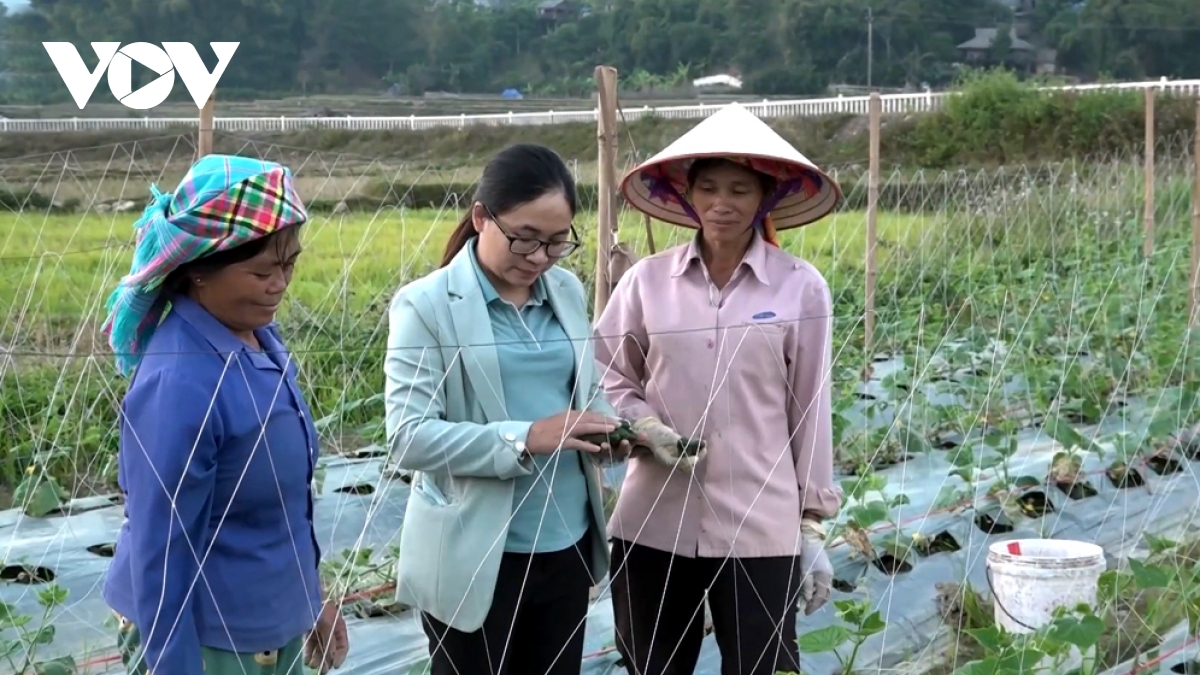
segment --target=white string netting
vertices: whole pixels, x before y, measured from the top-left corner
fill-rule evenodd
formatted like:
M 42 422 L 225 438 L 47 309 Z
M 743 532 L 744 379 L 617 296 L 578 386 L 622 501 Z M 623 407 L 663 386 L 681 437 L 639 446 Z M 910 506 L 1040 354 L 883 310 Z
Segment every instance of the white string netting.
M 1195 656 L 1187 624 L 1196 614 L 1194 513 L 1200 492 L 1194 473 L 1200 447 L 1191 437 L 1198 363 L 1187 331 L 1193 171 L 1188 139 L 1163 139 L 1157 154 L 1153 254 L 1143 260 L 1141 158 L 1130 156 L 980 171 L 884 173 L 878 221 L 875 345 L 864 354 L 866 176 L 862 166 L 832 168 L 847 196 L 844 208 L 821 223 L 781 235 L 784 248 L 814 263 L 830 284 L 834 305 L 833 388 L 837 480 L 846 495 L 827 547 L 835 569 L 834 602 L 859 601 L 878 611 L 885 627 L 855 646 L 853 612 L 834 604 L 798 621 L 803 671 L 944 673 L 990 654 L 972 634 L 993 624 L 993 607 L 983 566 L 988 544 L 1020 535 L 1096 542 L 1122 570 L 1129 557 L 1177 581 L 1101 590 L 1104 627 L 1096 672 L 1133 673 L 1135 660 L 1184 673 Z M 99 593 L 123 513 L 116 482 L 117 410 L 125 390 L 100 331 L 106 297 L 130 265 L 133 230 L 151 182 L 172 188 L 193 160 L 191 139 L 181 136 L 4 161 L 0 178 L 13 211 L 0 215 L 0 383 L 0 480 L 15 508 L 2 516 L 0 601 L 31 621 L 0 634 L 14 645 L 7 657 L 12 668 L 59 659 L 79 672 L 120 669 L 112 617 Z M 313 213 L 301 236 L 305 250 L 278 320 L 318 424 L 323 458 L 314 478 L 322 579 L 330 595 L 344 598 L 352 645 L 345 672 L 424 672 L 427 643 L 412 609 L 395 604 L 396 548 L 413 475 L 397 467 L 406 449 L 387 447 L 382 390 L 388 304 L 399 286 L 433 270 L 478 173 L 470 170 L 443 170 L 222 138 L 222 150 L 284 161 Z M 584 673 L 621 672 L 606 578 L 597 585 L 585 623 Z M 595 256 L 595 165 L 572 163 L 582 189 L 578 224 L 587 246 L 563 262 L 591 288 Z M 640 215 L 623 211 L 618 238 L 641 256 L 651 245 Z M 790 447 L 741 449 L 716 445 L 709 452 L 762 452 L 779 471 L 791 470 Z M 652 243 L 658 252 L 687 242 L 691 232 L 655 224 Z M 606 469 L 607 509 L 617 500 L 625 469 Z M 680 434 L 706 436 L 726 422 L 707 415 Z M 66 590 L 66 599 L 44 615 L 40 604 L 54 586 Z M 709 644 L 696 672 L 719 672 L 719 658 Z M 731 372 L 697 373 L 719 389 Z M 726 341 L 731 370 L 738 368 L 740 344 Z M 54 626 L 53 638 L 31 638 L 30 626 Z M 700 479 L 688 487 L 706 500 Z M 201 578 L 192 594 L 210 592 Z M 240 378 L 236 364 L 223 377 Z

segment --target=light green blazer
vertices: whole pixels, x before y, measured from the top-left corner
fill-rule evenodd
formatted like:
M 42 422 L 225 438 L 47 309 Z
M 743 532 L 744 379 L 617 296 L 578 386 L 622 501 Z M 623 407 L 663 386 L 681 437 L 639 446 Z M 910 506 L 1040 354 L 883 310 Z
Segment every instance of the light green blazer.
M 531 422 L 508 421 L 489 315 L 468 252 L 464 247 L 451 264 L 399 289 L 390 306 L 388 351 L 385 357 L 386 429 L 391 456 L 401 469 L 415 471 L 400 538 L 397 578 L 397 601 L 420 609 L 455 629 L 469 633 L 481 628 L 491 606 L 512 510 L 515 477 L 532 473 L 533 463 L 520 459 Z M 571 272 L 556 266 L 544 274 L 549 302 L 576 350 L 575 408 L 614 414 L 600 392 L 583 283 Z M 609 556 L 599 470 L 586 471 L 592 518 L 592 578 L 598 583 L 608 571 Z

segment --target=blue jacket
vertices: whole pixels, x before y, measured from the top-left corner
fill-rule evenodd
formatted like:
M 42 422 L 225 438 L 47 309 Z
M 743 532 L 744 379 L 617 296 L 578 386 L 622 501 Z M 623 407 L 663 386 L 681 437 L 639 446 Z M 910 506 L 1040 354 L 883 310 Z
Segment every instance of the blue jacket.
M 319 449 L 311 414 L 296 383 L 296 369 L 273 326 L 255 332 L 263 351 L 253 351 L 193 300 L 177 295 L 173 307 L 152 338 L 122 404 L 118 480 L 125 497 L 125 517 L 104 589 L 105 602 L 139 629 L 148 668 L 173 675 L 202 675 L 201 646 L 242 653 L 279 649 L 313 627 L 321 602 L 317 568 L 319 552 L 313 528 L 312 478 Z

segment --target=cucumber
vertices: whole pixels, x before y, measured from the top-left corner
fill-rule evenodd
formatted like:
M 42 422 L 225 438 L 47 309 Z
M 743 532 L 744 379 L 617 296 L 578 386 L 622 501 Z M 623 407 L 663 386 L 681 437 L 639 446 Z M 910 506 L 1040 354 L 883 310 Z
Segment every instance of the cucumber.
M 629 421 L 623 420 L 619 426 L 612 432 L 608 434 L 593 434 L 580 437 L 580 440 L 599 446 L 606 444 L 611 448 L 615 449 L 621 442 L 627 440 L 632 442 L 636 439 L 637 435 L 633 430 Z
M 624 420 L 614 431 L 607 435 L 601 434 L 594 434 L 580 437 L 580 439 L 598 446 L 602 446 L 607 443 L 610 449 L 616 449 L 621 442 L 627 440 L 633 443 L 638 435 L 632 430 L 630 421 Z M 677 449 L 680 456 L 695 457 L 705 446 L 705 441 L 683 437 L 677 441 Z
M 681 456 L 694 457 L 705 447 L 706 443 L 702 440 L 683 437 L 677 443 L 677 448 Z

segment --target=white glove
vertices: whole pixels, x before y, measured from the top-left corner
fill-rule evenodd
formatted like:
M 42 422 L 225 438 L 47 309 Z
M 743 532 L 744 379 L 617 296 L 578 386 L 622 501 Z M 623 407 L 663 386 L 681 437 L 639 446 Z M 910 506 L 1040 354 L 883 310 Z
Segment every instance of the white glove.
M 634 449 L 645 449 L 661 463 L 689 473 L 704 457 L 707 451 L 706 443 L 701 440 L 683 437 L 665 425 L 657 417 L 644 417 L 634 422 L 631 427 L 643 440 Z
M 826 604 L 832 592 L 833 568 L 825 549 L 825 532 L 820 523 L 812 520 L 801 519 L 801 541 L 800 560 L 802 579 L 801 598 L 806 616 L 812 614 Z

